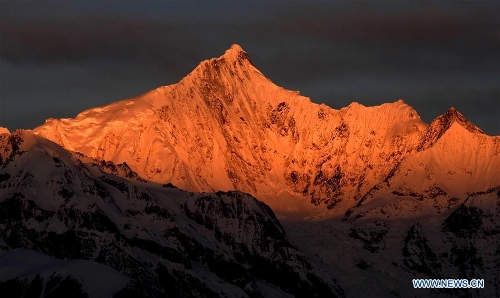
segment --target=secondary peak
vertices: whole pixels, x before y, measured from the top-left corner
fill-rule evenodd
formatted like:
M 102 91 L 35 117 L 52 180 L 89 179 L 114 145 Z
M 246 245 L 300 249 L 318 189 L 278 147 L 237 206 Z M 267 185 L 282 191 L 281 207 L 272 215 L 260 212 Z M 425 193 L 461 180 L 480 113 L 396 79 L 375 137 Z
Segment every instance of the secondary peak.
M 10 132 L 7 128 L 3 127 L 0 127 L 0 134 L 10 134 Z

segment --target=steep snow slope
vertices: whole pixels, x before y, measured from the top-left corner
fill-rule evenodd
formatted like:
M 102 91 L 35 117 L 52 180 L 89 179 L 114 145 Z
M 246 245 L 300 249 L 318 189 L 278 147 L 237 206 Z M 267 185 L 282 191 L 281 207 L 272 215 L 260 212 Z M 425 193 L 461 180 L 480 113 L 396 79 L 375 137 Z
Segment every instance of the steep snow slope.
M 383 218 L 388 218 L 393 216 L 404 217 L 418 216 L 422 213 L 432 216 L 463 202 L 471 195 L 479 193 L 485 193 L 500 186 L 500 138 L 487 136 L 471 123 L 466 120 L 459 112 L 452 108 L 431 123 L 417 152 L 409 155 L 395 168 L 389 177 L 371 190 L 357 205 L 347 213 L 351 220 L 369 213 L 377 214 Z
M 125 164 L 115 165 L 108 162 L 99 162 L 78 153 L 69 152 L 50 141 L 26 131 L 17 131 L 12 134 L 0 134 L 0 249 L 13 256 L 16 248 L 35 250 L 51 257 L 69 260 L 88 260 L 62 263 L 56 269 L 49 258 L 46 266 L 13 276 L 1 274 L 6 280 L 0 281 L 0 289 L 5 292 L 56 283 L 58 291 L 69 290 L 77 286 L 85 293 L 99 298 L 103 292 L 88 287 L 94 270 L 108 270 L 111 277 L 123 282 L 130 280 L 126 287 L 119 290 L 120 297 L 266 297 L 270 295 L 306 297 L 342 296 L 342 292 L 333 280 L 310 264 L 308 260 L 288 239 L 281 225 L 270 208 L 249 195 L 238 192 L 192 193 L 180 190 L 171 185 L 148 182 L 139 177 Z M 84 276 L 72 273 L 80 265 L 90 272 Z M 58 293 L 70 297 L 74 292 Z M 39 261 L 47 260 L 47 256 L 40 256 Z
M 91 157 L 120 163 L 125 162 L 142 177 L 162 183 L 169 182 L 191 191 L 238 190 L 250 193 L 263 200 L 276 210 L 321 212 L 326 209 L 313 207 L 323 202 L 330 208 L 339 205 L 339 210 L 344 210 L 387 176 L 408 152 L 416 149 L 427 125 L 421 121 L 416 112 L 402 101 L 370 108 L 354 103 L 340 110 L 312 103 L 309 99 L 275 85 L 255 68 L 246 52 L 234 44 L 223 56 L 204 61 L 177 84 L 156 89 L 138 97 L 82 112 L 74 119 L 51 119 L 33 131 L 71 150 L 81 152 Z

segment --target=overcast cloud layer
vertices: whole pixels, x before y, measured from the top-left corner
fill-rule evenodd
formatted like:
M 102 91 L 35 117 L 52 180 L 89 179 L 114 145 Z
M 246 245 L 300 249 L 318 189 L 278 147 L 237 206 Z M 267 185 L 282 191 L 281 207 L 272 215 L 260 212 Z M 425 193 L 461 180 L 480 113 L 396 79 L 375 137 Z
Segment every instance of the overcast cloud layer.
M 306 2 L 128 2 L 11 2 L 1 1 L 0 7 L 0 125 L 10 129 L 35 127 L 43 123 L 46 118 L 73 117 L 82 110 L 140 94 L 156 87 L 175 83 L 190 72 L 200 61 L 219 56 L 233 43 L 238 43 L 248 52 L 257 68 L 277 84 L 310 97 L 313 102 L 324 103 L 334 108 L 342 108 L 354 100 L 368 106 L 402 99 L 416 109 L 425 122 L 429 122 L 453 106 L 490 135 L 500 135 L 500 90 L 499 1 L 474 3 L 443 1 L 421 3 L 409 2 Z

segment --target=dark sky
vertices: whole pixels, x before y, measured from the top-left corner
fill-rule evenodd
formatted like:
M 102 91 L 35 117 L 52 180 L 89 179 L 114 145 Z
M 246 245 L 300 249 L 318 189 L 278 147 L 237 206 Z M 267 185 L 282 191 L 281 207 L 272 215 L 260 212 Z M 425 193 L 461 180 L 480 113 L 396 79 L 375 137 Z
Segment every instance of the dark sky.
M 324 103 L 337 109 L 356 101 L 368 106 L 402 99 L 416 109 L 425 122 L 429 122 L 453 106 L 490 135 L 500 135 L 500 63 L 499 2 L 406 1 L 258 2 L 186 2 L 114 1 L 19 2 L 1 0 L 0 8 L 0 125 L 10 128 L 33 128 L 43 123 L 46 118 L 73 117 L 82 110 L 140 94 L 159 86 L 175 83 L 187 74 L 202 60 L 220 56 L 233 43 L 238 43 L 247 51 L 255 65 L 276 84 L 310 97 L 313 102 Z

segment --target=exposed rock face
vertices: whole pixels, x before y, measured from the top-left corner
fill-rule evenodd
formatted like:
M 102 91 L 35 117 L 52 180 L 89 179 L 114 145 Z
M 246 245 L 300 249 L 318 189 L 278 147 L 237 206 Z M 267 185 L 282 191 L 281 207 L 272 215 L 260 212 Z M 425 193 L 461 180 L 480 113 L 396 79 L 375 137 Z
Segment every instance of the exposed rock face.
M 429 126 L 423 138 L 421 143 L 418 148 L 420 150 L 426 149 L 430 147 L 450 128 L 453 123 L 457 123 L 471 133 L 484 134 L 484 132 L 466 119 L 465 117 L 454 108 L 452 106 L 447 112 L 433 120 Z
M 171 183 L 183 189 L 198 191 L 238 190 L 249 193 L 264 201 L 277 212 L 290 211 L 324 212 L 328 209 L 339 215 L 355 205 L 378 185 L 398 174 L 401 161 L 433 149 L 437 145 L 450 147 L 457 155 L 453 157 L 459 168 L 461 162 L 475 157 L 475 149 L 489 154 L 485 161 L 482 155 L 479 163 L 489 162 L 497 172 L 500 158 L 498 138 L 488 137 L 453 108 L 428 125 L 421 121 L 415 110 L 401 101 L 374 107 L 365 107 L 355 102 L 340 111 L 312 103 L 309 99 L 275 85 L 253 65 L 247 53 L 239 45 L 234 45 L 220 57 L 204 61 L 177 84 L 159 88 L 138 97 L 82 112 L 74 119 L 50 119 L 34 131 L 72 151 L 77 151 L 94 158 L 111 161 L 117 164 L 125 162 L 143 178 L 161 183 Z M 453 130 L 454 123 L 462 127 L 472 151 L 463 151 L 443 138 L 449 130 Z M 480 167 L 472 173 L 477 177 L 487 175 L 497 183 L 486 188 L 500 184 L 500 177 Z M 433 177 L 432 182 L 449 194 L 449 189 Z M 474 191 L 485 190 L 466 185 Z M 461 193 L 458 199 L 465 200 L 465 194 Z M 437 154 L 447 154 L 439 149 Z
M 29 255 L 33 249 L 55 259 L 47 264 L 62 260 L 88 260 L 85 267 L 90 272 L 77 280 L 73 275 L 80 270 L 64 269 L 59 266 L 41 266 L 18 276 L 13 272 L 0 270 L 0 288 L 11 289 L 21 288 L 27 291 L 33 287 L 38 291 L 41 285 L 45 285 L 45 296 L 49 297 L 53 291 L 84 297 L 88 294 L 95 297 L 100 296 L 106 288 L 92 290 L 92 276 L 101 264 L 122 282 L 122 288 L 116 288 L 115 297 L 222 297 L 266 297 L 270 295 L 305 297 L 342 296 L 342 291 L 328 276 L 322 275 L 288 239 L 281 225 L 270 208 L 249 195 L 238 192 L 192 193 L 180 190 L 171 185 L 151 183 L 140 178 L 124 164 L 120 165 L 96 161 L 80 154 L 68 152 L 52 142 L 26 131 L 17 131 L 13 135 L 0 135 L 0 190 L 0 246 L 5 254 L 12 254 L 12 249 L 30 249 L 16 254 Z M 66 292 L 73 287 L 76 292 Z
M 369 214 L 386 219 L 397 217 L 406 218 L 435 215 L 440 214 L 451 208 L 455 208 L 468 199 L 472 194 L 485 193 L 500 187 L 500 137 L 490 137 L 477 131 L 471 132 L 471 125 L 454 119 L 447 129 L 433 142 L 431 147 L 416 152 L 407 156 L 395 167 L 390 176 L 367 193 L 358 203 L 346 213 L 346 219 L 352 221 Z M 426 135 L 432 135 L 439 130 L 435 124 L 438 120 L 431 124 Z M 455 111 L 450 113 L 457 115 Z

